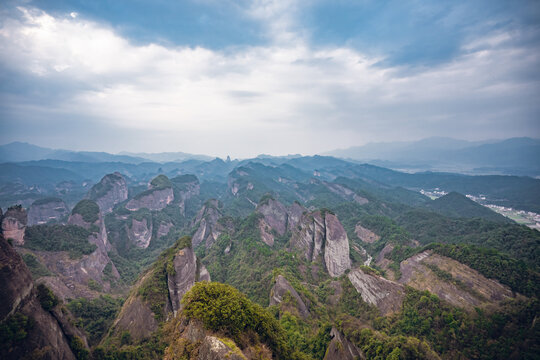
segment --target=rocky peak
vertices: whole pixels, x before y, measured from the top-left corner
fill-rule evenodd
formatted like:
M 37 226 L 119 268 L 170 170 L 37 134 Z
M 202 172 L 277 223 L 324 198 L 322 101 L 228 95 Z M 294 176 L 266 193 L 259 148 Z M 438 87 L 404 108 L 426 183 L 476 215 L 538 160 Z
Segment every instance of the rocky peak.
M 138 221 L 135 217 L 131 217 L 131 224 L 129 227 L 126 223 L 127 231 L 127 236 L 131 243 L 140 248 L 147 248 L 151 242 L 152 236 L 153 226 L 151 218 L 144 217 Z
M 204 243 L 206 248 L 210 247 L 226 229 L 217 221 L 222 217 L 219 201 L 215 199 L 212 199 L 207 201 L 199 211 L 193 222 L 193 226 L 197 226 L 197 230 L 193 236 L 192 241 L 194 248 L 200 244 Z
M 128 187 L 125 178 L 118 172 L 105 175 L 100 182 L 93 186 L 88 193 L 87 198 L 96 201 L 99 207 L 104 214 L 111 212 L 115 205 L 128 199 Z
M 275 305 L 282 304 L 287 293 L 294 299 L 294 304 L 283 304 L 288 307 L 282 310 L 297 312 L 300 317 L 305 318 L 309 317 L 309 312 L 306 305 L 297 292 L 291 285 L 286 278 L 281 275 L 277 275 L 275 283 L 271 290 L 270 295 L 270 305 Z
M 15 246 L 16 245 L 24 245 L 24 235 L 26 227 L 28 221 L 27 214 L 26 210 L 19 205 L 9 207 L 5 214 L 3 215 L 1 223 L 2 233 L 5 239 L 12 239 Z
M 306 209 L 299 203 L 295 201 L 289 208 L 288 211 L 288 220 L 287 227 L 290 232 L 294 231 L 299 223 Z
M 309 213 L 304 213 L 301 219 L 293 232 L 290 243 L 291 247 L 301 250 L 308 261 L 315 261 L 322 255 L 323 262 L 329 274 L 334 277 L 342 275 L 345 271 L 351 267 L 351 263 L 349 255 L 349 241 L 346 233 L 342 225 L 334 214 L 327 212 L 316 211 Z
M 31 322 L 32 326 L 25 329 L 18 341 L 8 346 L 0 346 L 0 359 L 14 359 L 31 358 L 38 350 L 43 359 L 54 359 L 75 360 L 75 356 L 69 346 L 73 333 L 64 331 L 70 326 L 67 322 L 62 322 L 63 318 L 58 320 L 54 315 L 54 309 L 50 312 L 43 309 L 37 297 L 30 272 L 19 255 L 0 234 L 0 262 L 2 266 L 0 270 L 0 287 L 2 291 L 0 298 L 0 322 L 7 320 L 12 316 L 18 316 L 26 321 Z
M 88 230 L 93 234 L 89 240 L 105 252 L 109 251 L 111 246 L 107 238 L 107 233 L 103 217 L 99 207 L 95 201 L 86 199 L 76 204 L 68 220 L 68 224 L 80 226 Z
M 51 222 L 58 223 L 65 220 L 69 213 L 69 210 L 67 206 L 64 201 L 58 198 L 47 198 L 34 201 L 31 205 L 28 212 L 28 225 L 36 225 L 45 224 Z
M 269 196 L 266 196 L 261 199 L 255 211 L 262 214 L 266 223 L 267 224 L 280 235 L 284 235 L 287 229 L 288 212 L 284 205 L 280 202 L 276 200 Z
M 324 358 L 323 360 L 346 360 L 367 359 L 362 351 L 335 328 L 333 327 L 330 333 L 332 339 L 329 344 Z
M 147 190 L 138 194 L 126 204 L 126 209 L 132 211 L 136 211 L 142 208 L 146 208 L 152 211 L 156 211 L 161 210 L 174 201 L 174 194 L 171 181 L 164 175 L 159 175 L 150 182 Z
M 173 185 L 175 202 L 176 200 L 179 204 L 182 215 L 185 215 L 185 202 L 195 196 L 200 195 L 200 184 L 198 178 L 194 175 L 180 175 L 170 180 Z
M 187 247 L 176 251 L 172 263 L 175 272 L 167 274 L 167 281 L 169 292 L 169 298 L 172 306 L 172 310 L 175 316 L 182 306 L 181 301 L 182 297 L 192 288 L 196 281 L 210 281 L 210 277 L 208 272 L 204 266 L 198 262 L 195 253 L 191 247 Z

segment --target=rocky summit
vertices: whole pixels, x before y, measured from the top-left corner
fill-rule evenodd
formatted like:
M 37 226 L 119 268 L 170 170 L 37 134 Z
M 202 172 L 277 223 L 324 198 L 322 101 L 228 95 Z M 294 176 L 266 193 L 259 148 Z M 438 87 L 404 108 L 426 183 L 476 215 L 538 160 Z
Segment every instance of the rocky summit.
M 118 171 L 104 176 L 99 183 L 93 186 L 87 194 L 87 198 L 96 202 L 100 208 L 100 209 L 103 214 L 110 213 L 113 209 L 115 205 L 127 200 L 128 196 L 128 187 L 125 178 Z

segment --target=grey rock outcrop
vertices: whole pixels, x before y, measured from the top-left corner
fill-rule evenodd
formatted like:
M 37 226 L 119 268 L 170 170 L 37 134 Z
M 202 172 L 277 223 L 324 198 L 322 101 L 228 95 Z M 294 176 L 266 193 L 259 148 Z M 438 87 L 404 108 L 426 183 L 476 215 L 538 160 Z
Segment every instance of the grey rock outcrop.
M 271 198 L 267 198 L 269 199 L 264 200 L 257 206 L 256 211 L 263 215 L 265 223 L 269 226 L 276 231 L 280 235 L 284 235 L 287 229 L 288 212 L 285 206 L 280 202 Z
M 131 243 L 140 248 L 147 248 L 151 241 L 152 237 L 153 225 L 151 220 L 148 220 L 145 216 L 140 221 L 134 218 L 131 219 L 131 226 L 127 226 L 127 236 Z
M 360 223 L 357 223 L 355 227 L 355 233 L 358 237 L 359 239 L 365 243 L 373 243 L 379 240 L 380 238 L 381 237 L 368 229 L 363 227 Z
M 218 337 L 206 330 L 201 322 L 197 320 L 189 320 L 181 317 L 175 327 L 175 336 L 173 341 L 165 351 L 163 360 L 172 360 L 186 357 L 190 355 L 192 359 L 201 360 L 246 360 L 246 357 L 236 345 L 233 341 L 229 339 L 225 340 L 222 336 Z M 189 346 L 190 352 L 186 352 L 186 342 Z M 261 357 L 259 353 L 258 358 L 263 359 L 272 357 Z M 176 346 L 175 342 L 182 344 L 181 346 Z
M 170 222 L 161 222 L 159 225 L 157 232 L 157 237 L 158 239 L 162 237 L 163 236 L 167 236 L 174 225 Z
M 403 285 L 397 283 L 376 275 L 366 273 L 360 269 L 353 269 L 348 275 L 349 280 L 361 296 L 364 301 L 377 307 L 383 316 L 389 314 L 400 311 L 405 294 Z
M 171 183 L 173 184 L 175 201 L 179 204 L 181 214 L 185 216 L 186 201 L 200 194 L 200 185 L 199 181 L 197 177 L 193 175 L 181 175 L 171 179 Z
M 64 201 L 58 198 L 48 198 L 34 201 L 30 207 L 28 211 L 28 226 L 37 225 L 49 223 L 53 222 L 55 223 L 59 223 L 66 218 L 70 211 Z
M 342 275 L 345 271 L 351 267 L 351 263 L 349 255 L 349 241 L 346 232 L 336 216 L 328 212 L 324 214 L 319 211 L 304 214 L 292 235 L 290 243 L 291 248 L 298 249 L 303 252 L 307 261 L 315 261 L 321 256 L 324 264 L 329 274 L 334 277 Z
M 287 227 L 289 231 L 293 232 L 297 227 L 302 217 L 302 216 L 306 210 L 306 209 L 296 201 L 289 207 L 288 212 Z
M 367 359 L 362 351 L 335 328 L 332 328 L 330 335 L 331 335 L 332 339 L 329 344 L 325 355 L 324 360 L 346 360 Z
M 513 298 L 516 296 L 507 286 L 501 284 L 495 280 L 487 278 L 475 270 L 457 261 L 434 253 L 428 250 L 413 256 L 401 262 L 400 267 L 402 274 L 399 282 L 420 290 L 427 290 L 435 294 L 440 298 L 455 306 L 471 310 L 479 306 L 496 303 Z M 453 279 L 444 279 L 438 276 L 434 271 L 438 269 L 445 272 Z M 467 285 L 459 287 L 459 283 Z
M 0 359 L 16 359 L 29 358 L 35 350 L 42 353 L 42 358 L 49 359 L 75 360 L 75 356 L 70 348 L 68 336 L 64 331 L 61 323 L 49 312 L 43 309 L 37 297 L 37 293 L 34 287 L 30 273 L 22 259 L 0 234 L 0 262 L 2 266 L 0 270 L 0 286 L 2 293 L 0 300 L 0 321 L 4 321 L 10 316 L 17 314 L 27 317 L 33 325 L 27 329 L 24 337 L 10 346 L 0 346 Z
M 203 207 L 201 208 L 193 222 L 193 226 L 197 226 L 197 229 L 192 238 L 192 243 L 194 247 L 204 243 L 206 248 L 210 248 L 218 238 L 226 229 L 217 221 L 223 216 L 219 208 L 219 204 L 218 200 L 212 199 L 207 201 Z
M 326 239 L 326 243 L 324 253 L 324 261 L 328 272 L 331 276 L 336 277 L 342 275 L 345 271 L 351 267 L 351 263 L 349 255 L 349 241 L 346 233 L 342 225 L 334 214 L 327 213 L 325 217 Z
M 203 265 L 198 263 L 196 256 L 192 248 L 188 247 L 180 250 L 175 254 L 173 261 L 174 274 L 167 274 L 167 280 L 170 300 L 174 317 L 181 308 L 181 299 L 193 286 L 198 280 L 209 281 L 210 279 L 209 273 Z
M 128 199 L 128 187 L 125 178 L 118 172 L 114 173 L 105 175 L 100 182 L 93 186 L 88 193 L 87 198 L 96 201 L 100 208 L 101 212 L 105 214 L 111 212 L 115 205 Z
M 26 210 L 19 205 L 17 205 L 8 208 L 8 209 L 1 219 L 1 223 L 2 233 L 5 239 L 12 239 L 14 245 L 24 245 L 24 235 L 27 224 L 27 214 Z
M 126 209 L 132 211 L 136 211 L 142 208 L 146 208 L 153 211 L 157 211 L 163 209 L 174 200 L 174 194 L 172 188 L 168 187 L 169 188 L 163 188 L 149 189 L 139 194 L 129 201 L 126 205 Z
M 293 308 L 293 312 L 297 312 L 299 316 L 305 319 L 309 316 L 309 312 L 306 305 L 297 292 L 286 279 L 286 278 L 281 275 L 278 275 L 275 283 L 271 290 L 270 295 L 270 305 L 275 305 L 282 304 L 283 300 L 288 292 L 295 302 L 295 304 L 292 304 Z

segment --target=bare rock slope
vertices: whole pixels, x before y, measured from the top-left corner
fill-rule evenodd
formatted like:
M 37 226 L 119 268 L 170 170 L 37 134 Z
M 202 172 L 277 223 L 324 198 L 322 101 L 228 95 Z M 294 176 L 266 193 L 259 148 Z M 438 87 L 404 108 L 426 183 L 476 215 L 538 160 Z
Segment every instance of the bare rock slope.
M 47 198 L 34 201 L 30 207 L 28 211 L 28 226 L 44 224 L 53 222 L 58 223 L 62 222 L 69 214 L 69 210 L 67 206 L 64 201 L 58 198 Z
M 88 193 L 87 198 L 95 201 L 99 206 L 101 211 L 105 214 L 111 212 L 116 204 L 123 202 L 128 198 L 128 187 L 125 178 L 120 173 L 116 172 L 114 173 L 105 175 L 100 182 L 93 186 Z

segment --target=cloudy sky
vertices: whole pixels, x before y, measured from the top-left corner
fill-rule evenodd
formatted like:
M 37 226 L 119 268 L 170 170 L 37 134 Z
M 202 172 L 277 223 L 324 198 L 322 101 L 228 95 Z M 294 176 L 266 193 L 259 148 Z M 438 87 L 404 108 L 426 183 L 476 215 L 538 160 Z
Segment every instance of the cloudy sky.
M 222 156 L 244 157 L 259 154 L 315 153 L 373 142 L 420 139 L 434 135 L 474 140 L 520 136 L 540 137 L 540 2 L 521 0 L 380 1 L 376 0 L 62 0 L 19 1 L 3 0 L 0 4 L 0 144 L 19 140 L 54 148 L 108 151 L 181 151 Z

